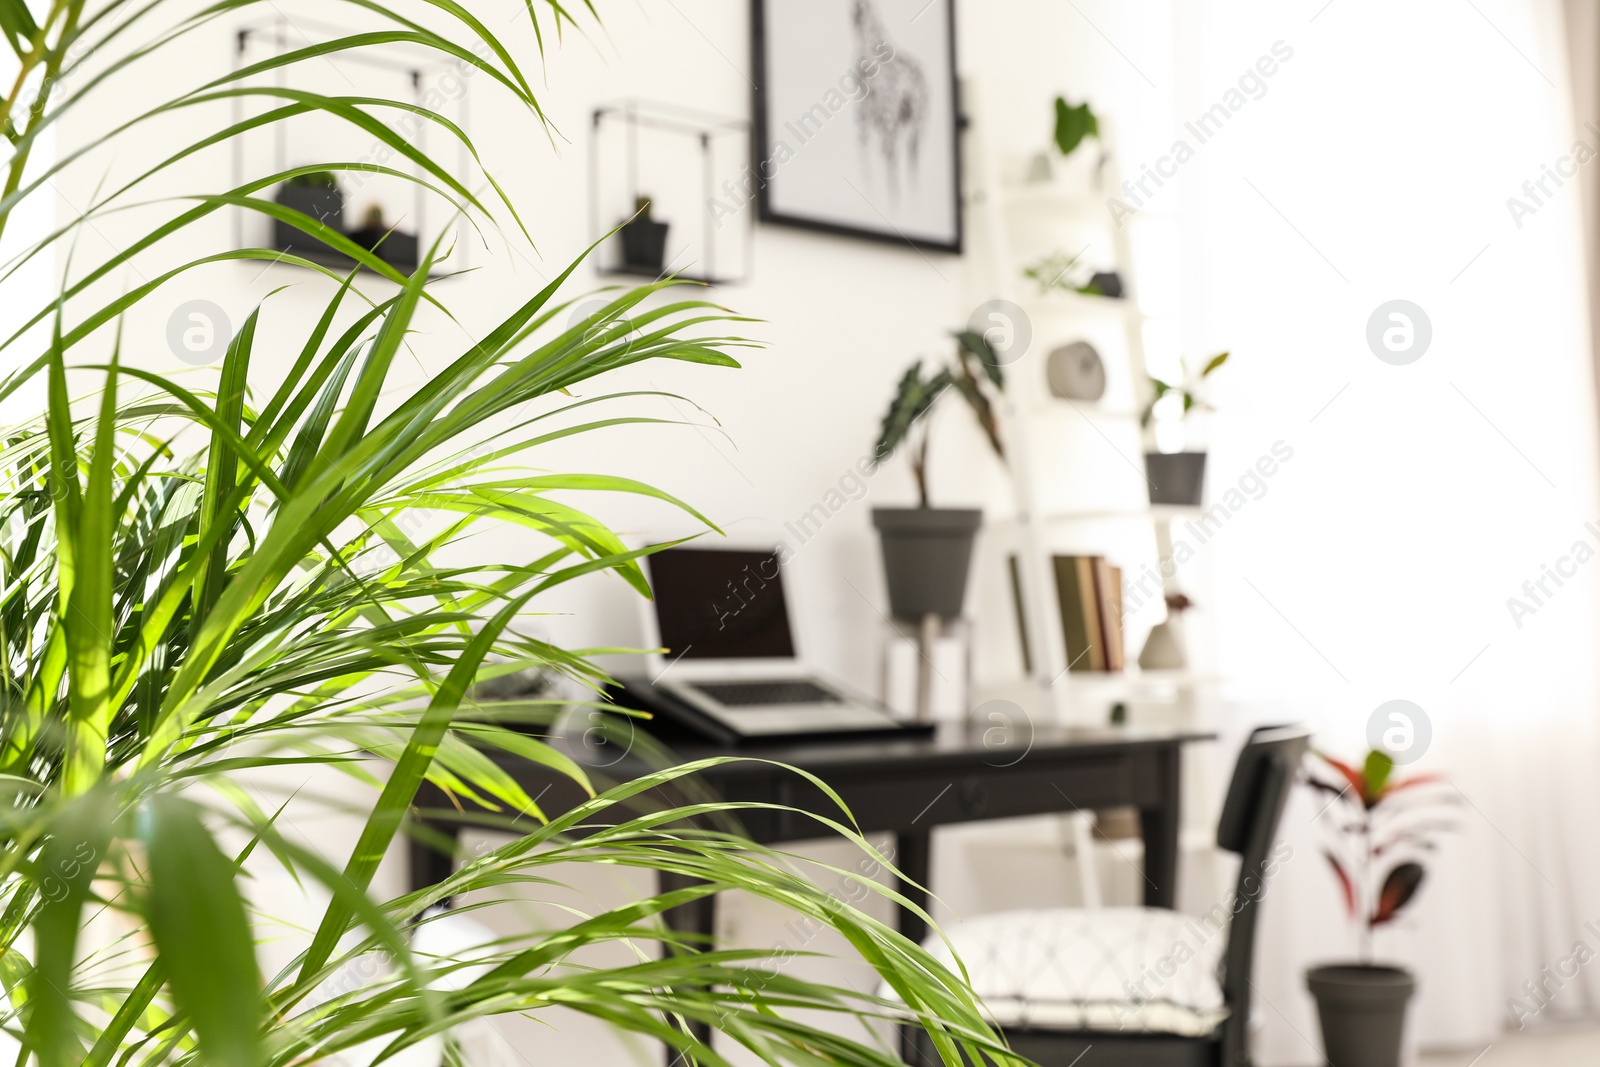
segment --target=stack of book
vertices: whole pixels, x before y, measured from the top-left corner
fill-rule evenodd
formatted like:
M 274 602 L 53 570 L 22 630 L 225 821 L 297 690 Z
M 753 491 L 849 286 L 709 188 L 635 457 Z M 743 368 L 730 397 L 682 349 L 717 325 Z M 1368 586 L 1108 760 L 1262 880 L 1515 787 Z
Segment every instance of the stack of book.
M 1059 555 L 1052 558 L 1067 661 L 1071 671 L 1122 671 L 1125 665 L 1125 652 L 1122 627 L 1122 576 L 1120 568 L 1111 566 L 1104 557 Z

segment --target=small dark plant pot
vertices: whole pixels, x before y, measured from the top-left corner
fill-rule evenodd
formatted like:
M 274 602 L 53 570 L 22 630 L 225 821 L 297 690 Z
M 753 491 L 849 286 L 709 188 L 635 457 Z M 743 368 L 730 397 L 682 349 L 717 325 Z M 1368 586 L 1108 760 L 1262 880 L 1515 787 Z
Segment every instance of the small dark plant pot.
M 1201 452 L 1188 452 L 1170 453 L 1148 452 L 1145 456 L 1147 476 L 1149 481 L 1149 496 L 1152 504 L 1189 506 L 1198 506 L 1201 502 L 1207 453 Z
M 981 509 L 874 508 L 873 521 L 880 535 L 891 614 L 902 620 L 919 620 L 930 613 L 946 620 L 961 616 L 976 533 L 981 523 Z
M 658 274 L 664 270 L 666 245 L 669 224 L 649 218 L 635 218 L 622 226 L 621 235 L 624 267 L 630 270 L 652 272 Z
M 410 270 L 418 265 L 418 245 L 416 236 L 397 230 L 391 231 L 384 228 L 363 228 L 347 235 L 352 242 L 376 254 L 380 259 L 394 267 Z
M 1108 298 L 1119 299 L 1125 295 L 1125 289 L 1119 274 L 1115 272 L 1101 272 L 1093 274 L 1088 284 L 1091 289 Z
M 344 205 L 343 193 L 335 186 L 286 184 L 280 187 L 274 198 L 277 203 L 317 220 L 337 231 L 342 230 Z M 274 220 L 274 245 L 280 249 L 325 248 L 323 244 L 287 222 Z
M 1365 964 L 1342 964 L 1313 967 L 1307 971 L 1307 985 L 1317 1003 L 1326 1059 L 1330 1067 L 1400 1067 L 1402 1043 L 1408 1003 L 1415 990 L 1415 978 L 1403 968 Z

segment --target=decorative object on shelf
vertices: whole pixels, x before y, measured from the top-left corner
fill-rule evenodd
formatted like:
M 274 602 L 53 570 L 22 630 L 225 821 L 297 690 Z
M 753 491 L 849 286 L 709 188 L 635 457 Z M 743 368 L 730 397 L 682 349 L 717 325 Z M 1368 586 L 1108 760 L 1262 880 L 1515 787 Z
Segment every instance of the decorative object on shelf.
M 367 207 L 360 229 L 349 232 L 348 237 L 356 244 L 376 254 L 386 262 L 396 267 L 408 270 L 415 269 L 419 261 L 416 235 L 406 233 L 386 223 L 382 206 L 375 203 Z
M 954 55 L 954 0 L 858 0 L 820 5 L 758 0 L 753 4 L 753 34 L 756 192 L 763 221 L 959 254 L 962 243 L 959 118 Z
M 1307 779 L 1310 787 L 1333 798 L 1328 803 L 1329 848 L 1324 852 L 1341 890 L 1348 918 L 1358 928 L 1359 962 L 1316 966 L 1307 970 L 1307 985 L 1316 1000 L 1327 1060 L 1334 1067 L 1399 1067 L 1407 1005 L 1415 989 L 1415 978 L 1405 966 L 1373 963 L 1372 944 L 1374 930 L 1393 922 L 1413 902 L 1426 874 L 1421 859 L 1435 848 L 1435 836 L 1453 825 L 1428 813 L 1428 807 L 1444 807 L 1449 796 L 1412 792 L 1442 782 L 1437 774 L 1395 779 L 1393 757 L 1381 749 L 1370 750 L 1360 769 L 1318 752 Z
M 334 172 L 322 170 L 299 175 L 283 183 L 274 196 L 276 203 L 319 221 L 333 230 L 343 232 L 344 197 Z M 275 247 L 291 251 L 297 246 L 303 248 L 313 242 L 319 250 L 328 251 L 327 246 L 285 221 L 276 218 L 273 222 Z
M 1080 264 L 1081 256 L 1057 251 L 1046 256 L 1023 270 L 1024 275 L 1037 283 L 1041 294 L 1058 291 L 1117 299 L 1123 298 L 1125 290 L 1120 274 L 1114 271 L 1085 273 Z
M 1182 614 L 1194 606 L 1193 601 L 1186 595 L 1180 592 L 1172 592 L 1165 595 L 1168 617 L 1153 626 L 1139 655 L 1138 662 L 1142 670 L 1185 670 L 1188 664 L 1183 638 Z
M 902 377 L 885 415 L 873 455 L 880 464 L 905 445 L 910 446 L 909 459 L 919 495 L 918 508 L 873 508 L 873 521 L 880 533 L 891 613 L 902 619 L 949 618 L 961 615 L 974 538 L 982 517 L 981 510 L 935 508 L 930 505 L 928 469 L 930 431 L 923 419 L 952 386 L 971 409 L 997 457 L 1005 459 L 990 391 L 998 393 L 1004 382 L 998 355 L 984 335 L 971 330 L 956 332 L 956 359 L 925 379 L 920 359 Z M 912 433 L 919 423 L 923 424 L 919 442 L 910 445 Z
M 753 250 L 752 226 L 757 188 L 764 180 L 749 161 L 749 123 L 743 119 L 713 114 L 659 101 L 628 99 L 601 104 L 591 114 L 589 153 L 589 224 L 592 240 L 603 243 L 598 273 L 659 278 L 666 275 L 707 284 L 735 284 L 748 278 Z
M 1048 183 L 1053 179 L 1054 174 L 1051 156 L 1048 152 L 1041 151 L 1030 157 L 1023 181 L 1031 184 Z
M 651 216 L 651 198 L 642 196 L 636 199 L 634 216 L 619 226 L 624 268 L 632 272 L 661 274 L 664 268 L 667 237 L 670 225 Z
M 1202 499 L 1206 452 L 1187 450 L 1187 420 L 1195 410 L 1215 410 L 1199 396 L 1206 379 L 1226 363 L 1230 354 L 1225 351 L 1210 358 L 1197 375 L 1192 376 L 1184 369 L 1179 381 L 1174 383 L 1152 376 L 1148 378 L 1152 396 L 1141 415 L 1141 428 L 1154 431 L 1155 448 L 1145 454 L 1151 504 L 1198 506 Z
M 1094 402 L 1103 398 L 1107 383 L 1105 366 L 1097 350 L 1087 341 L 1079 340 L 1053 349 L 1047 357 L 1046 374 L 1052 394 L 1058 398 Z

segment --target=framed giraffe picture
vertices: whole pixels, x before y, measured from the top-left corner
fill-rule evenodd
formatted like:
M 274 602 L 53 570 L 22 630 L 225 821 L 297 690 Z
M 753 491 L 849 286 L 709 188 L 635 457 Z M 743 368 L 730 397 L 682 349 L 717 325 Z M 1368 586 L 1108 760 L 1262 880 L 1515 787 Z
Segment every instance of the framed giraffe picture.
M 761 221 L 956 253 L 963 247 L 953 0 L 752 0 L 754 104 L 753 157 L 745 173 L 711 198 L 713 214 L 725 195 L 730 213 L 754 196 Z

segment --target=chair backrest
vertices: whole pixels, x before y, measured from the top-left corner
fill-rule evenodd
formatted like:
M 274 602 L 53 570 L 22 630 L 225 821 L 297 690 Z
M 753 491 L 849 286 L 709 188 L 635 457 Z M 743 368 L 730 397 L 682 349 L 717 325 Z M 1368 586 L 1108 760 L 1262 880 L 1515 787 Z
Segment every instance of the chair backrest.
M 1241 862 L 1232 900 L 1226 903 L 1231 915 L 1220 978 L 1224 996 L 1231 1014 L 1224 1028 L 1224 1063 L 1247 1064 L 1252 971 L 1258 910 L 1268 877 L 1291 856 L 1273 848 L 1280 820 L 1309 742 L 1309 731 L 1299 726 L 1276 726 L 1256 728 L 1239 755 L 1219 822 L 1217 838 L 1218 847 L 1239 854 Z

